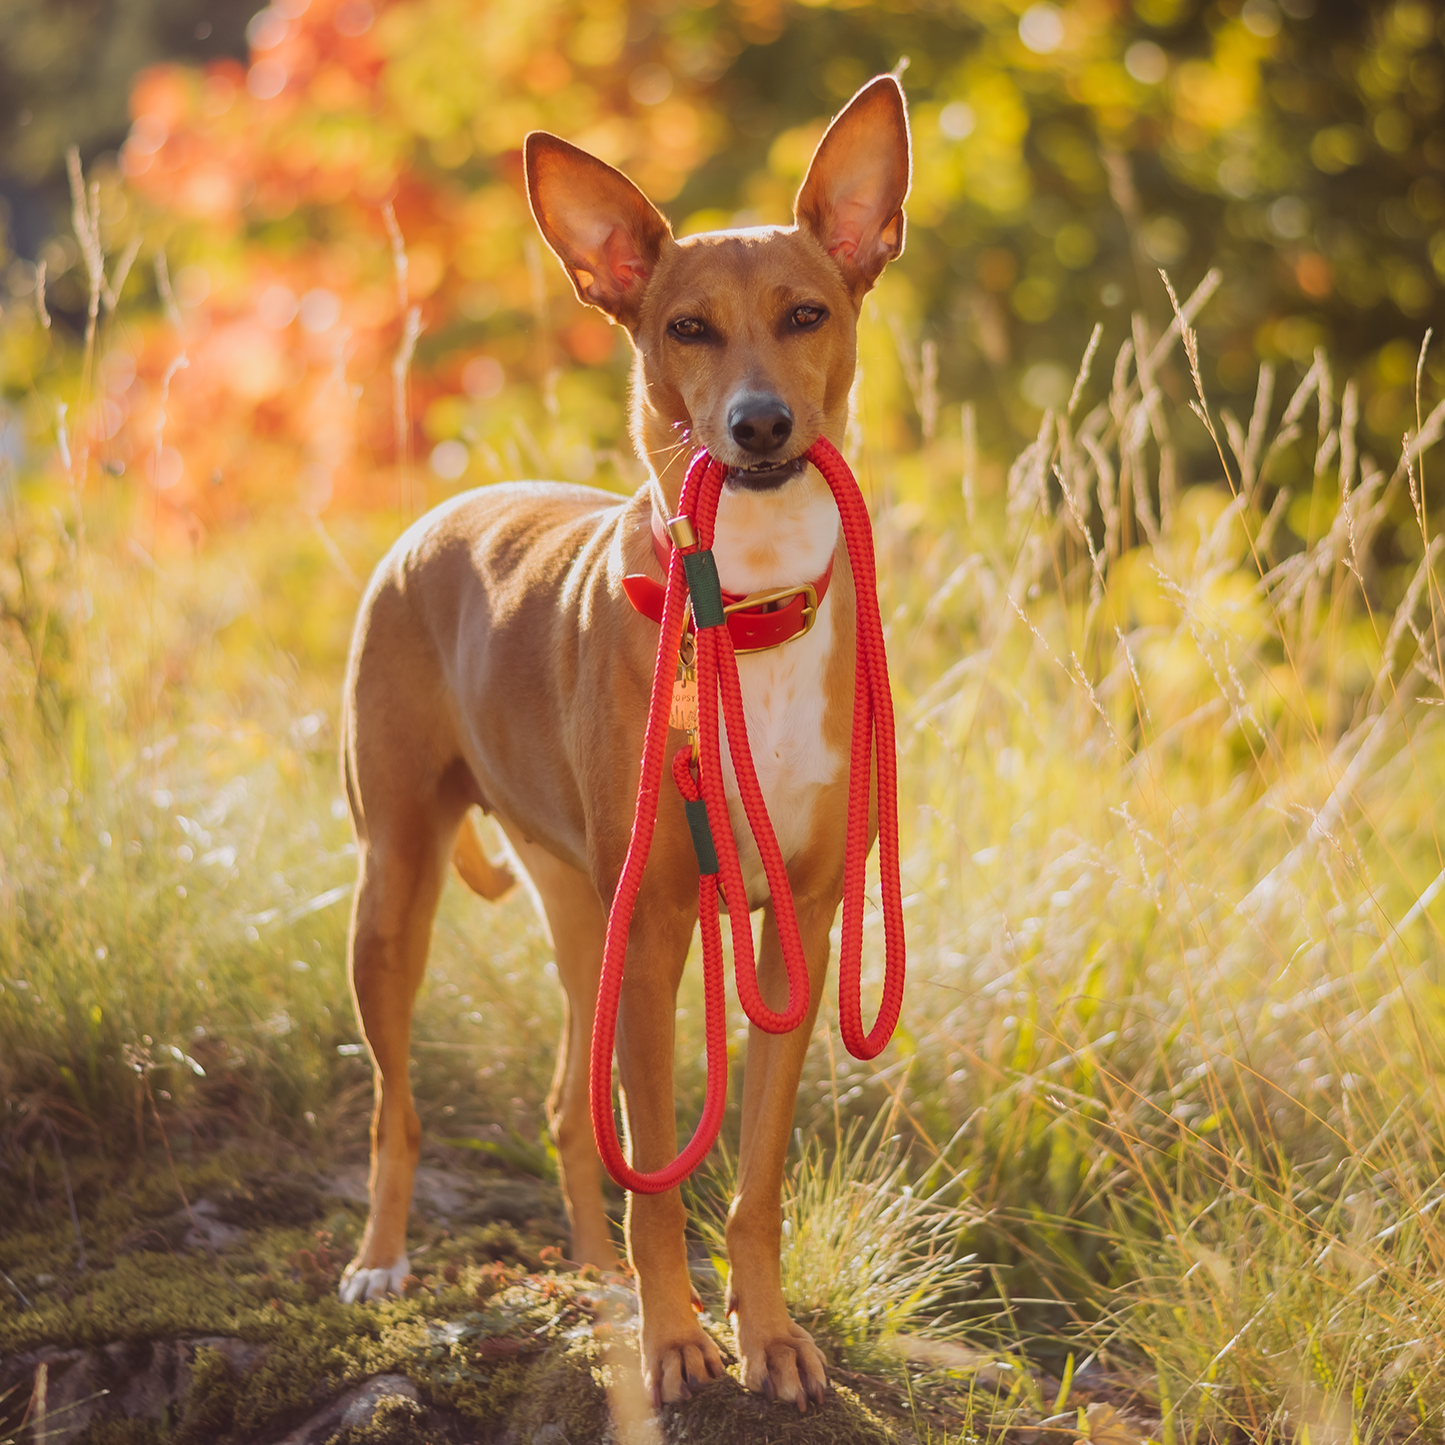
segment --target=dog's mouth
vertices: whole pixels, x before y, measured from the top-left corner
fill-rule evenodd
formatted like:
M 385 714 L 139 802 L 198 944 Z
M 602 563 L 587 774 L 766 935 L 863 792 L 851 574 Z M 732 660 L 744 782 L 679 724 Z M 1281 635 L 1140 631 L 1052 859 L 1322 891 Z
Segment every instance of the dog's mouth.
M 801 475 L 806 465 L 806 457 L 801 454 L 785 462 L 763 463 L 750 467 L 729 467 L 726 481 L 728 486 L 738 489 L 763 492 L 775 490 L 791 480 Z

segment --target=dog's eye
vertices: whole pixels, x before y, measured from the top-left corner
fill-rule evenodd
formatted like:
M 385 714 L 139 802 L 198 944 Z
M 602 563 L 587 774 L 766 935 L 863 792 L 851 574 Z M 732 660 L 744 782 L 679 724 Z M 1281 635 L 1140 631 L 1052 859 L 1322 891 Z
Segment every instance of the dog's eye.
M 794 326 L 801 329 L 806 329 L 814 326 L 820 322 L 827 314 L 823 307 L 808 305 L 804 305 L 795 308 L 791 314 L 791 321 Z
M 707 330 L 705 323 L 701 319 L 694 317 L 683 317 L 673 321 L 668 328 L 671 334 L 681 339 L 688 340 L 698 339 L 705 335 Z

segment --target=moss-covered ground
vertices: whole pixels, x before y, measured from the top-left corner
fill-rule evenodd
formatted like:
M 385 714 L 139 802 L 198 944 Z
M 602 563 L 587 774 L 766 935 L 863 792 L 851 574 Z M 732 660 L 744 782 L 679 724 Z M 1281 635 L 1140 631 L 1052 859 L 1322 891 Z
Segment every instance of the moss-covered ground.
M 413 1211 L 413 1278 L 401 1298 L 344 1306 L 335 1289 L 364 1219 L 355 1172 L 326 1174 L 305 1163 L 231 1150 L 173 1167 L 162 1155 L 128 1167 L 85 1158 L 52 1170 L 0 1177 L 0 1271 L 0 1439 L 34 1438 L 37 1367 L 43 1363 L 50 1436 L 84 1445 L 192 1445 L 273 1441 L 318 1418 L 309 1439 L 366 1445 L 503 1440 L 574 1445 L 618 1439 L 608 1402 L 618 1360 L 632 1360 L 627 1290 L 563 1263 L 556 1191 L 549 1185 L 471 1166 L 423 1169 L 435 1196 Z M 749 1441 L 813 1445 L 875 1445 L 927 1436 L 927 1424 L 966 1424 L 978 1385 L 955 1372 L 910 1380 L 901 1364 L 892 1378 L 839 1373 L 825 1407 L 802 1414 L 748 1393 L 732 1376 L 660 1416 L 661 1439 L 696 1445 Z M 326 1407 L 365 1380 L 384 1373 L 409 1378 L 419 1398 L 386 1398 L 368 1423 L 324 1418 Z M 928 1400 L 921 1412 L 912 1386 L 926 1384 Z

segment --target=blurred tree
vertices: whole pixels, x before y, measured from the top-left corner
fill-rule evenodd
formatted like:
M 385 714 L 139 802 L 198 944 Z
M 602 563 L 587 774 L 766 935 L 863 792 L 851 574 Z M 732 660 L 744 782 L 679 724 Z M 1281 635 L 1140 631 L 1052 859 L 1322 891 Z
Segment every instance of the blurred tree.
M 0 10 L 0 193 L 9 208 L 8 247 L 33 259 L 42 240 L 64 222 L 66 189 L 64 152 L 76 145 L 86 161 L 121 144 L 129 127 L 128 94 L 137 71 L 163 58 L 205 59 L 246 54 L 245 26 L 255 8 L 251 0 L 8 0 Z
M 984 441 L 1002 451 L 1035 432 L 1042 409 L 1063 403 L 1094 321 L 1122 342 L 1137 310 L 1155 332 L 1169 321 L 1160 266 L 1185 294 L 1213 266 L 1225 281 L 1201 318 L 1211 400 L 1246 406 L 1260 360 L 1302 370 L 1322 345 L 1361 379 L 1375 445 L 1390 448 L 1413 417 L 1414 358 L 1445 283 L 1445 56 L 1441 4 L 1399 0 L 1315 8 L 1316 0 L 990 0 L 812 4 L 801 1 L 539 0 L 526 6 L 473 0 L 279 0 L 248 20 L 249 60 L 152 67 L 132 87 L 132 125 L 105 191 L 112 234 L 138 226 L 170 256 L 191 365 L 174 379 L 179 396 L 205 405 L 173 409 L 173 500 L 208 521 L 241 514 L 267 495 L 365 500 L 409 446 L 429 450 L 444 482 L 544 468 L 583 478 L 598 464 L 589 439 L 626 453 L 618 400 L 627 361 L 614 329 L 579 308 L 537 241 L 520 186 L 518 146 L 528 128 L 552 128 L 630 172 L 684 232 L 721 224 L 787 220 L 792 195 L 826 119 L 862 80 L 905 59 L 917 150 L 908 253 L 877 298 L 907 349 L 936 342 L 943 400 L 975 399 Z M 148 332 L 116 445 L 148 436 L 176 341 L 163 326 Z M 392 367 L 410 305 L 420 308 L 413 437 L 392 438 Z M 26 0 L 6 29 L 55 41 L 65 9 Z M 153 37 L 184 0 L 105 9 Z M 382 204 L 393 200 L 408 264 L 400 295 Z M 15 153 L 41 175 L 61 136 L 51 136 Z M 56 96 L 86 67 L 73 56 L 48 70 Z M 126 210 L 116 187 L 122 177 L 145 208 Z M 1194 474 L 1214 476 L 1201 432 Z M 378 394 L 357 410 L 355 384 Z M 214 483 L 246 473 L 245 488 Z
M 1183 291 L 1216 265 L 1225 283 L 1200 320 L 1214 372 L 1205 380 L 1224 395 L 1252 392 L 1259 360 L 1308 364 L 1321 345 L 1350 367 L 1371 360 L 1376 399 L 1367 420 L 1381 441 L 1395 441 L 1407 418 L 1399 384 L 1413 377 L 1416 351 L 1445 285 L 1445 22 L 1440 5 L 1411 1 L 1318 6 L 1313 0 L 1080 0 L 1060 5 L 976 0 L 969 5 L 777 6 L 770 31 L 745 44 L 719 86 L 718 104 L 734 125 L 733 143 L 697 170 L 679 198 L 679 209 L 706 207 L 722 195 L 747 195 L 762 218 L 779 221 L 819 119 L 868 75 L 905 58 L 918 151 L 907 266 L 919 326 L 938 341 L 946 394 L 989 396 L 1007 411 L 1021 381 L 1026 412 L 1013 403 L 1015 429 L 1031 432 L 1038 407 L 1063 402 L 1094 321 L 1112 316 L 1120 340 L 1136 307 L 1163 324 L 1169 307 L 1155 270 L 1165 266 Z

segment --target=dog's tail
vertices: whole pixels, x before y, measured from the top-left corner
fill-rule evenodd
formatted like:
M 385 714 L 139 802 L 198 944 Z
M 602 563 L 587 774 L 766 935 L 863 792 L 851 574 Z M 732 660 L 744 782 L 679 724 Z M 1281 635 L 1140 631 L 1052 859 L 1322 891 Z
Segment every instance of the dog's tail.
M 512 872 L 505 865 L 492 862 L 487 856 L 469 810 L 462 820 L 452 857 L 453 864 L 464 882 L 477 894 L 490 901 L 499 900 L 514 886 L 516 880 Z

